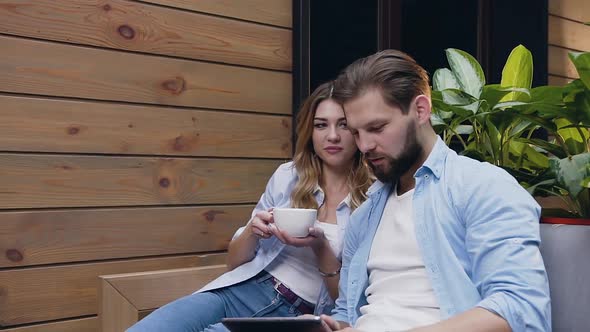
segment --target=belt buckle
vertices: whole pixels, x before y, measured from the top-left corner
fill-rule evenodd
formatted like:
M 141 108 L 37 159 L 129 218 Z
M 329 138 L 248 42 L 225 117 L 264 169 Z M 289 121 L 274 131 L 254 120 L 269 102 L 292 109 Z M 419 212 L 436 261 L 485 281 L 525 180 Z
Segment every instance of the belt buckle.
M 273 277 L 273 285 L 274 283 L 273 287 L 276 292 L 282 295 L 282 291 L 281 293 L 278 289 L 282 283 L 276 278 Z

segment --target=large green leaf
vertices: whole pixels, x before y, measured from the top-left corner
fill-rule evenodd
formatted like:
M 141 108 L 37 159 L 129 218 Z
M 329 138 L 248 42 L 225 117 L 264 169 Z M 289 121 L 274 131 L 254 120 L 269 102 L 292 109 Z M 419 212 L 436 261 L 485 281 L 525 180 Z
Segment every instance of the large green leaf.
M 584 185 L 586 178 L 590 177 L 590 169 L 587 164 L 590 164 L 590 153 L 582 153 L 569 158 L 565 158 L 561 159 L 553 158 L 550 161 L 550 167 L 555 172 L 558 183 L 562 186 L 575 198 L 585 187 Z
M 542 117 L 548 117 L 552 118 L 561 114 L 564 110 L 564 103 L 562 99 L 563 98 L 564 88 L 560 86 L 542 86 L 531 89 L 531 103 L 527 108 L 523 110 L 526 113 L 530 113 L 537 112 Z
M 517 140 L 513 140 L 509 142 L 508 147 L 510 155 L 516 157 L 511 159 L 516 164 L 511 167 L 518 169 L 522 168 L 527 169 L 532 171 L 541 169 L 541 171 L 549 167 L 549 158 L 545 155 L 537 151 L 530 145 Z
M 463 51 L 456 49 L 450 48 L 446 50 L 447 59 L 453 73 L 457 79 L 458 83 L 465 92 L 476 98 L 480 98 L 485 82 L 485 77 L 482 68 L 475 58 L 474 58 L 469 54 Z
M 436 70 L 433 76 L 433 89 L 437 91 L 448 89 L 459 89 L 461 88 L 454 74 L 447 68 L 443 68 Z
M 590 89 L 590 52 L 569 52 L 569 57 L 572 62 L 576 68 L 580 77 L 580 78 L 585 85 L 586 89 Z
M 457 89 L 446 89 L 441 91 L 442 100 L 447 104 L 455 106 L 461 106 L 470 105 L 478 100 L 461 90 Z
M 510 87 L 530 89 L 532 84 L 533 70 L 533 61 L 531 52 L 522 45 L 519 45 L 512 50 L 502 71 L 501 86 L 504 87 Z M 516 92 L 512 92 L 503 97 L 501 101 L 505 102 L 508 101 L 528 101 L 529 96 Z
M 587 143 L 590 136 L 589 131 L 584 128 L 577 128 L 568 120 L 563 118 L 559 118 L 554 120 L 558 127 L 557 133 L 565 143 L 570 155 L 574 155 L 587 151 Z
M 563 158 L 567 157 L 567 154 L 563 151 L 562 147 L 556 144 L 551 143 L 541 139 L 526 139 L 522 138 L 524 139 L 519 139 L 519 141 L 522 140 L 524 142 L 532 144 L 544 150 L 558 158 Z
M 529 98 L 531 97 L 531 90 L 523 88 L 507 87 L 502 87 L 498 84 L 488 84 L 483 87 L 482 95 L 481 95 L 480 99 L 486 101 L 492 108 L 498 103 L 507 95 L 512 92 L 516 92 L 521 93 L 525 95 Z

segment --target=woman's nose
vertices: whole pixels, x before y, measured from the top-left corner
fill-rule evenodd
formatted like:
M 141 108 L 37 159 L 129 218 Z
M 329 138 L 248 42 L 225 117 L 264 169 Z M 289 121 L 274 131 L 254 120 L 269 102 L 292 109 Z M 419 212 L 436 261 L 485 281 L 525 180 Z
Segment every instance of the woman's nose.
M 336 141 L 340 140 L 340 135 L 337 130 L 336 128 L 330 128 L 328 134 L 327 139 L 330 141 Z

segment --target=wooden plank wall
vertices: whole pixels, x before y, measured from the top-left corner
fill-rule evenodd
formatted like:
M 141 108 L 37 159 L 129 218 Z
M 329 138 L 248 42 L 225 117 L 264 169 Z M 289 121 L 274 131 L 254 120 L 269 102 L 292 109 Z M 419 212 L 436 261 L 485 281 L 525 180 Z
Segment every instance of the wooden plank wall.
M 236 228 L 246 222 L 268 179 L 278 164 L 291 157 L 292 0 L 0 0 L 0 211 L 0 329 L 8 331 L 98 331 L 97 296 L 99 275 L 222 264 L 227 244 Z
M 590 51 L 590 26 L 584 25 L 583 22 L 590 22 L 590 1 L 586 0 L 549 0 L 548 37 L 549 51 L 548 58 L 549 84 L 556 85 L 562 85 L 578 77 L 575 68 L 571 63 L 568 57 L 567 53 L 571 51 Z

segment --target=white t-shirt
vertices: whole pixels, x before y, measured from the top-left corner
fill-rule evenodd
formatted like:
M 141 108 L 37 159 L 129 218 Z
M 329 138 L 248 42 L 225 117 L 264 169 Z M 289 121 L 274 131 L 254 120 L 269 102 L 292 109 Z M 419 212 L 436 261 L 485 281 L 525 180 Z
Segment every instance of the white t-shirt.
M 367 266 L 369 274 L 369 285 L 365 292 L 368 304 L 360 308 L 361 316 L 356 323 L 355 328 L 365 331 L 375 332 L 380 331 L 402 331 L 421 326 L 432 324 L 440 321 L 439 305 L 425 268 L 421 253 L 418 247 L 414 228 L 413 203 L 413 189 L 399 196 L 394 188 L 387 202 L 373 242 Z
M 318 271 L 318 264 L 317 259 L 311 248 L 307 247 L 299 248 L 287 245 L 265 270 L 279 280 L 300 297 L 309 302 L 314 303 L 317 301 L 323 279 Z M 338 257 L 341 250 L 342 243 L 338 225 L 329 223 L 316 221 L 313 227 L 319 227 L 323 229 L 325 235 L 329 242 L 334 254 Z

